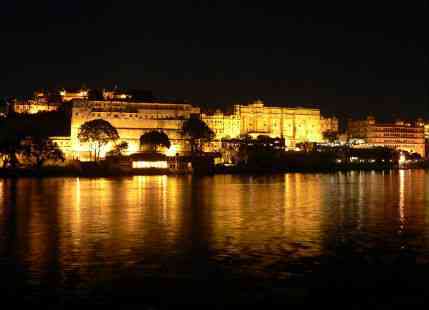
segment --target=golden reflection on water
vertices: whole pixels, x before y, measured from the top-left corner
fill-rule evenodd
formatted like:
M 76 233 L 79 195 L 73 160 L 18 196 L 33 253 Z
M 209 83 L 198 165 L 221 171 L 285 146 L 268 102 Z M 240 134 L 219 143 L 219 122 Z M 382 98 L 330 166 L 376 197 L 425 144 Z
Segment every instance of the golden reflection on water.
M 206 208 L 209 208 L 212 231 L 211 246 L 223 255 L 287 255 L 298 252 L 303 255 L 313 255 L 320 251 L 321 233 L 321 187 L 319 177 L 314 175 L 288 174 L 283 176 L 242 177 L 232 176 L 223 176 L 217 179 L 210 185 L 207 193 L 202 193 L 208 197 Z
M 321 206 L 323 202 L 321 195 L 321 184 L 319 175 L 310 175 L 297 174 L 289 174 L 285 175 L 284 208 L 284 216 L 283 220 L 285 229 L 285 236 L 289 241 L 297 242 L 310 247 L 306 248 L 305 252 L 311 249 L 311 254 L 315 255 L 319 254 L 321 242 L 321 224 L 322 219 L 321 210 Z M 302 248 L 300 252 L 304 252 Z
M 404 208 L 405 210 L 405 171 L 400 169 L 399 174 L 399 210 L 400 224 L 400 228 L 401 232 L 404 228 L 405 220 Z
M 112 266 L 117 265 L 123 269 L 141 260 L 141 252 L 143 248 L 151 248 L 156 252 L 157 248 L 167 247 L 172 244 L 177 236 L 180 219 L 180 196 L 183 191 L 175 178 L 168 178 L 164 176 L 137 176 L 132 178 L 122 179 L 78 179 L 68 182 L 59 196 L 61 198 L 58 219 L 61 229 L 59 260 L 65 269 L 78 273 L 80 277 L 91 276 L 105 276 L 111 273 Z
M 242 176 L 222 175 L 200 178 L 188 176 L 141 176 L 107 179 L 63 178 L 0 180 L 0 254 L 13 257 L 27 268 L 34 278 L 40 281 L 53 278 L 66 283 L 112 276 L 124 269 L 141 266 L 146 270 L 165 260 L 182 260 L 190 267 L 189 260 L 200 259 L 206 261 L 211 258 L 222 264 L 236 259 L 240 268 L 267 270 L 275 263 L 287 261 L 292 257 L 315 257 L 328 253 L 332 247 L 351 240 L 359 246 L 383 246 L 390 242 L 393 248 L 408 247 L 429 247 L 429 197 L 428 193 L 429 173 L 421 170 L 386 172 L 355 172 L 332 174 L 304 174 L 296 173 L 266 176 Z M 403 239 L 410 235 L 415 236 L 412 240 Z

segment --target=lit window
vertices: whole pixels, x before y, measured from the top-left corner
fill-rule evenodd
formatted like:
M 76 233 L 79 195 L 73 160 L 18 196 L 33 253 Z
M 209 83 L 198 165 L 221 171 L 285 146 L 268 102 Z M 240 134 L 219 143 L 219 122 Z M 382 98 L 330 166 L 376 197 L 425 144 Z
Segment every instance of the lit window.
M 168 164 L 167 161 L 133 161 L 132 163 L 132 167 L 136 169 L 153 168 L 164 168 L 162 169 L 168 168 Z

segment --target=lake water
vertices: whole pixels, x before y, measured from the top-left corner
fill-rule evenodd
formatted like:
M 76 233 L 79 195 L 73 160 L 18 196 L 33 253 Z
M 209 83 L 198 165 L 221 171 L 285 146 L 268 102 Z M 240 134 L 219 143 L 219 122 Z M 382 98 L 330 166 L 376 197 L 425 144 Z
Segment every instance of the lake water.
M 398 267 L 401 281 L 419 283 L 414 274 L 416 266 L 429 267 L 429 172 L 422 170 L 402 170 L 387 172 L 356 172 L 325 174 L 307 174 L 295 173 L 265 176 L 247 176 L 219 175 L 207 177 L 177 176 L 137 176 L 126 178 L 44 178 L 0 179 L 0 270 L 2 274 L 0 286 L 9 288 L 8 294 L 17 298 L 25 297 L 32 301 L 40 301 L 43 295 L 61 299 L 88 296 L 101 287 L 104 293 L 96 293 L 101 303 L 110 299 L 111 292 L 132 291 L 151 284 L 153 302 L 157 294 L 169 297 L 166 286 L 185 281 L 192 288 L 208 281 L 219 283 L 248 279 L 261 283 L 270 283 L 280 291 L 293 281 L 299 281 L 299 287 L 306 287 L 305 281 L 322 282 L 326 274 L 333 279 L 353 280 L 364 266 L 375 266 L 376 271 L 386 267 L 390 278 Z M 345 278 L 342 273 L 355 270 L 355 275 Z M 411 279 L 404 279 L 404 275 L 410 275 Z M 308 291 L 297 292 L 306 295 Z

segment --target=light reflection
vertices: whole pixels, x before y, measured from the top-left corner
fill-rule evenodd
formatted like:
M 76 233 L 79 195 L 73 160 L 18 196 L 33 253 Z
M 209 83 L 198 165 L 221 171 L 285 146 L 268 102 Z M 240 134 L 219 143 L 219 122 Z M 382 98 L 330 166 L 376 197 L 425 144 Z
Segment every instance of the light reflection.
M 284 222 L 285 236 L 291 244 L 295 245 L 296 249 L 303 255 L 318 255 L 321 245 L 321 228 L 322 230 L 321 204 L 323 200 L 321 196 L 321 183 L 318 175 L 308 175 L 296 173 L 297 174 L 288 174 L 285 176 L 286 180 L 285 202 L 284 203 L 285 211 Z
M 405 220 L 405 216 L 404 212 L 405 206 L 405 171 L 403 170 L 399 170 L 399 207 L 400 227 L 400 231 L 402 232 L 404 228 Z
M 4 186 L 5 186 L 4 182 L 1 178 L 0 181 L 0 216 L 2 216 L 4 212 L 5 205 L 4 201 L 5 202 Z
M 141 266 L 146 270 L 160 265 L 161 258 L 173 259 L 175 268 L 185 261 L 183 268 L 191 268 L 190 259 L 205 260 L 215 258 L 219 264 L 229 264 L 232 260 L 237 269 L 271 272 L 270 266 L 278 262 L 285 268 L 292 257 L 318 257 L 328 252 L 328 243 L 336 245 L 341 242 L 349 242 L 358 248 L 389 243 L 410 245 L 412 241 L 397 236 L 399 218 L 401 231 L 421 236 L 429 235 L 427 220 L 429 216 L 427 189 L 429 174 L 422 171 L 396 171 L 392 173 L 288 174 L 277 176 L 256 176 L 252 177 L 224 175 L 200 178 L 189 176 L 139 176 L 124 178 L 101 179 L 71 178 L 36 179 L 0 180 L 0 210 L 7 211 L 0 214 L 1 225 L 0 252 L 5 254 L 16 253 L 16 261 L 39 280 L 54 278 L 67 283 L 77 279 L 88 282 L 101 277 L 109 277 L 125 268 Z M 427 248 L 428 240 L 421 238 L 414 241 Z
M 201 207 L 207 210 L 208 221 L 212 225 L 213 235 L 211 236 L 212 246 L 219 255 L 221 260 L 232 255 L 238 255 L 242 257 L 257 255 L 261 257 L 260 264 L 264 265 L 273 263 L 280 258 L 276 255 L 295 254 L 308 256 L 320 253 L 321 245 L 321 190 L 319 176 L 305 176 L 301 174 L 287 174 L 280 176 L 239 177 L 237 176 L 216 176 L 212 182 L 208 181 L 201 195 L 207 198 Z M 261 265 L 246 267 L 250 269 L 260 269 Z

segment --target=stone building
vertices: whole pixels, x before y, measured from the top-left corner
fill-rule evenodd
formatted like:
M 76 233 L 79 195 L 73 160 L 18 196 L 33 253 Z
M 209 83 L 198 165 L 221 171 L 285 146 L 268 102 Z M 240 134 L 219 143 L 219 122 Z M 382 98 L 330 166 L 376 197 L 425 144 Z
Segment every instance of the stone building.
M 61 89 L 63 90 L 45 91 L 35 91 L 31 99 L 15 101 L 12 108 L 15 113 L 24 113 L 35 114 L 41 112 L 48 112 L 57 111 L 65 102 L 69 102 L 76 99 L 88 99 L 88 89 L 73 90 L 69 90 Z
M 338 133 L 339 131 L 339 123 L 338 118 L 334 117 L 325 117 L 321 116 L 321 131 L 322 135 L 324 132 L 334 132 Z
M 85 160 L 89 160 L 89 146 L 81 144 L 78 139 L 79 128 L 85 122 L 96 119 L 104 119 L 117 129 L 121 141 L 127 141 L 129 154 L 139 151 L 139 139 L 142 134 L 151 130 L 162 130 L 167 134 L 172 144 L 168 154 L 174 155 L 177 153 L 182 154 L 188 151 L 188 145 L 181 133 L 182 123 L 192 115 L 199 115 L 215 133 L 215 141 L 208 146 L 209 151 L 218 151 L 221 147 L 220 140 L 237 138 L 247 135 L 254 137 L 261 135 L 267 135 L 273 138 L 283 138 L 287 147 L 294 148 L 296 143 L 307 142 L 322 142 L 320 109 L 281 107 L 265 106 L 261 100 L 253 103 L 233 106 L 233 112 L 228 114 L 217 111 L 212 114 L 200 114 L 200 109 L 188 103 L 179 103 L 172 101 L 160 101 L 155 99 L 139 100 L 132 93 L 117 90 L 109 91 L 103 90 L 100 96 L 100 100 L 86 99 L 91 95 L 90 90 L 83 89 L 75 91 L 60 90 L 53 94 L 58 98 L 58 103 L 53 103 L 48 99 L 53 96 L 45 92 L 36 93 L 34 99 L 18 103 L 15 109 L 20 112 L 36 113 L 42 111 L 54 111 L 67 101 L 71 109 L 71 133 L 69 138 L 55 138 L 65 153 L 67 158 Z M 102 152 L 102 156 L 111 149 L 113 145 L 108 145 Z M 139 98 L 151 97 L 151 94 L 141 93 Z
M 234 105 L 234 111 L 232 115 L 224 115 L 219 112 L 212 115 L 203 115 L 203 119 L 216 134 L 216 139 L 227 138 L 236 138 L 240 136 L 248 135 L 255 137 L 262 135 L 266 135 L 274 138 L 279 137 L 285 139 L 285 143 L 287 147 L 295 147 L 296 143 L 305 142 L 321 142 L 321 133 L 320 110 L 316 109 L 283 107 L 273 107 L 265 106 L 263 102 L 259 100 L 248 105 Z
M 215 140 L 220 140 L 223 138 L 235 138 L 240 136 L 240 119 L 239 115 L 233 114 L 225 114 L 218 110 L 213 114 L 209 114 L 201 113 L 201 119 L 212 129 L 215 134 Z
M 428 140 L 429 140 L 429 122 L 426 122 L 424 125 L 424 129 L 425 139 Z
M 396 149 L 420 154 L 423 157 L 425 157 L 425 145 L 424 126 L 418 123 L 412 123 L 400 121 L 396 121 L 395 123 L 383 123 L 377 122 L 375 118 L 370 116 L 365 120 L 348 120 L 348 133 L 349 139 L 361 139 L 362 141 L 370 146 L 378 146 L 391 147 Z
M 56 111 L 61 107 L 62 103 L 51 102 L 46 100 L 36 99 L 35 100 L 31 99 L 32 100 L 28 100 L 18 101 L 14 102 L 12 107 L 14 112 L 17 113 L 24 113 L 33 114 L 41 112 L 49 112 Z
M 59 95 L 61 96 L 63 102 L 68 102 L 72 100 L 79 99 L 88 99 L 89 89 L 83 88 L 81 89 L 71 90 L 67 90 L 63 89 L 59 91 Z
M 79 141 L 78 136 L 81 125 L 88 121 L 96 119 L 102 119 L 108 121 L 117 130 L 120 137 L 120 141 L 126 141 L 128 144 L 127 154 L 131 154 L 139 151 L 140 145 L 140 136 L 146 132 L 153 130 L 161 130 L 167 134 L 171 142 L 171 146 L 167 153 L 170 155 L 182 154 L 188 151 L 188 147 L 181 131 L 183 122 L 191 116 L 195 114 L 199 115 L 200 109 L 189 104 L 166 102 L 149 102 L 100 101 L 74 100 L 71 114 L 71 148 L 68 154 L 68 157 L 84 160 L 89 160 L 89 145 L 82 145 Z M 102 158 L 106 152 L 112 149 L 113 145 L 108 145 L 102 152 Z
M 239 115 L 240 119 L 240 130 L 242 135 L 249 135 L 253 136 L 262 135 L 267 135 L 271 137 L 280 137 L 285 139 L 285 142 L 288 147 L 294 147 L 296 143 L 307 142 L 321 142 L 320 111 L 319 109 L 280 107 L 266 107 L 261 100 L 248 105 L 234 105 L 235 114 Z

